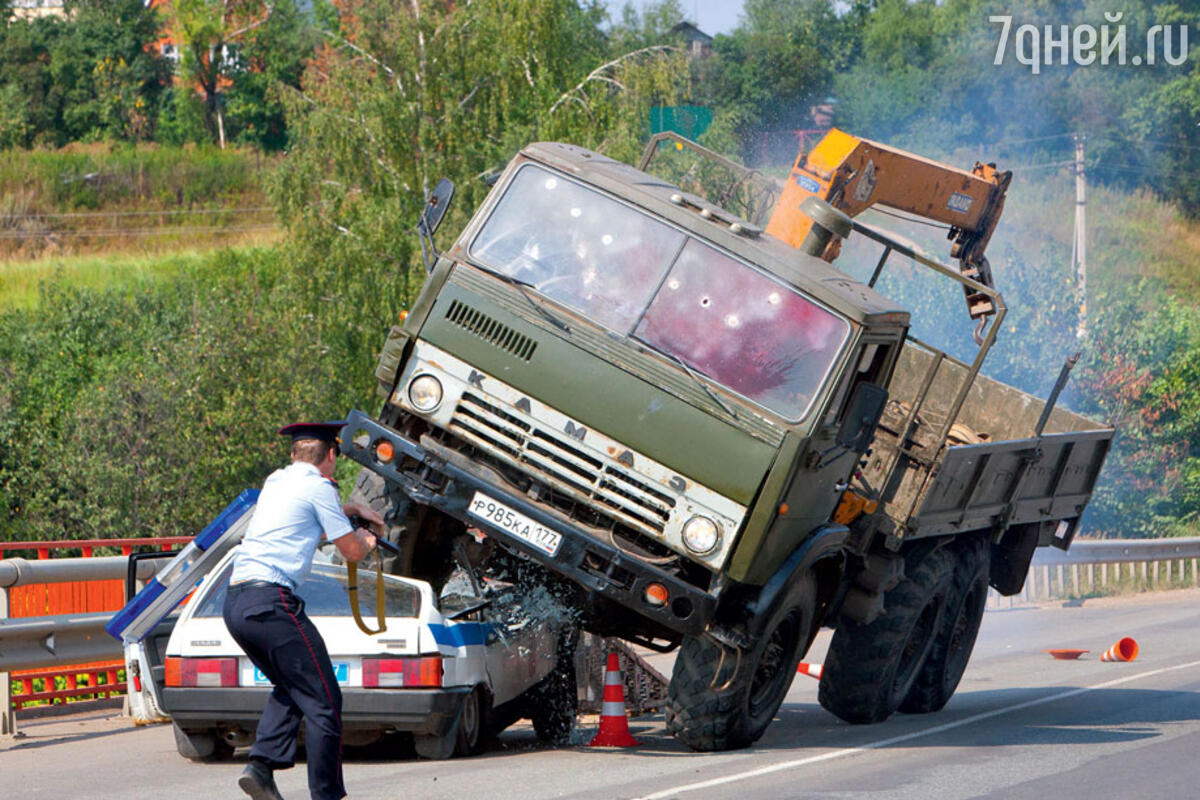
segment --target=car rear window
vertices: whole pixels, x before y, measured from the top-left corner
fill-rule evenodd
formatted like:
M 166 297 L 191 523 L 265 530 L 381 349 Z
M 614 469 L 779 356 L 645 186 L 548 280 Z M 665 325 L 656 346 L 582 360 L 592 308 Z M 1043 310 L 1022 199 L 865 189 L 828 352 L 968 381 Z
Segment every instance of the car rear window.
M 305 612 L 310 616 L 351 616 L 347 572 L 344 566 L 315 563 L 309 576 L 296 593 L 305 603 Z M 384 575 L 385 613 L 391 617 L 416 617 L 420 609 L 420 595 L 417 588 L 394 577 Z M 204 595 L 200 606 L 195 613 L 194 617 L 221 617 L 233 561 L 230 561 L 217 578 L 214 587 Z M 359 575 L 359 608 L 364 618 L 373 618 L 376 612 L 376 579 L 374 570 L 362 569 Z

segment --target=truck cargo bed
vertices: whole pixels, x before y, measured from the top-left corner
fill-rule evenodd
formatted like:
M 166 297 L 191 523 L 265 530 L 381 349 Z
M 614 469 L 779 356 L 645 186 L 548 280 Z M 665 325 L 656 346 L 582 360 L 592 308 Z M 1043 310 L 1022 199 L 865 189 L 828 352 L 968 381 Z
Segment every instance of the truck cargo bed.
M 960 408 L 947 427 L 947 419 L 969 370 L 965 365 L 918 343 L 908 342 L 901 353 L 892 382 L 890 400 L 876 437 L 876 446 L 864 475 L 874 486 L 884 485 L 885 511 L 896 524 L 897 538 L 909 539 L 979 530 L 1000 531 L 1009 524 L 1060 522 L 1050 541 L 1063 548 L 1070 544 L 1079 517 L 1090 498 L 1115 431 L 1063 408 L 1054 408 L 1040 436 L 1035 429 L 1046 402 L 1020 390 L 983 376 L 974 376 Z

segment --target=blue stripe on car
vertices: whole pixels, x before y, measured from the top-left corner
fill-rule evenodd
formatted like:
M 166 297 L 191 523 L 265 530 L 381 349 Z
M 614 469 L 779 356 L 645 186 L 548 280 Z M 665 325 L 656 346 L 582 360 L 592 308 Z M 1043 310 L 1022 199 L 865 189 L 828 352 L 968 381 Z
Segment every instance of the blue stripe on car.
M 471 645 L 484 645 L 488 626 L 483 623 L 473 622 L 466 622 L 452 625 L 429 623 L 428 626 L 436 642 L 440 645 L 459 647 Z

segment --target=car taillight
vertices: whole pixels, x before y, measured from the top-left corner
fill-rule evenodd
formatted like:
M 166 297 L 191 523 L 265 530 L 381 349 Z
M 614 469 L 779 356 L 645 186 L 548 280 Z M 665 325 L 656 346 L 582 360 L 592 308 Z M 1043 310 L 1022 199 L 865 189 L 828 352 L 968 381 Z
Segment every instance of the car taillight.
M 224 658 L 191 658 L 167 657 L 165 661 L 165 685 L 173 687 L 235 687 L 239 685 L 238 676 L 238 661 L 236 657 Z
M 438 687 L 442 686 L 443 669 L 442 656 L 428 656 L 407 658 L 362 658 L 363 688 Z

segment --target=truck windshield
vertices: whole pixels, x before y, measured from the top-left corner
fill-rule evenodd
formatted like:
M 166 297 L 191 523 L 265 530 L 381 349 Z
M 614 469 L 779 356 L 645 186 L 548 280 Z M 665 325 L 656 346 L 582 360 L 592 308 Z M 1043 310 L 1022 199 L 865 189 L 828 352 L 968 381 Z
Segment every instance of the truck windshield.
M 482 264 L 529 285 L 548 298 L 569 307 L 610 330 L 633 338 L 682 361 L 699 373 L 789 420 L 804 417 L 850 332 L 848 322 L 786 284 L 638 210 L 590 188 L 536 166 L 527 164 L 518 172 L 472 244 L 470 252 Z

